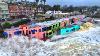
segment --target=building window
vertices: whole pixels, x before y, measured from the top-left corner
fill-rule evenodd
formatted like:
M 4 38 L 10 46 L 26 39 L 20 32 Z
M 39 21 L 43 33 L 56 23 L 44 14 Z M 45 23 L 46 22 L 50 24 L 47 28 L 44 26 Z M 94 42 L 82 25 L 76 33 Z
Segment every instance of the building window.
M 67 29 L 66 32 L 69 32 Z
M 43 29 L 42 27 L 42 32 L 47 30 L 47 28 L 45 26 Z
M 57 23 L 56 26 L 57 28 Z
M 39 29 L 39 32 L 41 32 L 41 29 Z
M 45 37 L 45 34 L 43 34 L 43 37 Z
M 35 30 L 31 30 L 32 34 L 35 34 Z
M 75 28 L 73 28 L 72 31 L 75 31 Z
M 29 34 L 31 34 L 31 31 L 29 31 Z
M 49 32 L 49 35 L 53 34 L 51 33 L 53 32 Z
M 60 27 L 60 22 L 59 25 Z
M 47 30 L 51 30 L 52 26 L 48 27 L 47 26 Z
M 53 29 L 55 26 L 56 25 L 53 25 Z

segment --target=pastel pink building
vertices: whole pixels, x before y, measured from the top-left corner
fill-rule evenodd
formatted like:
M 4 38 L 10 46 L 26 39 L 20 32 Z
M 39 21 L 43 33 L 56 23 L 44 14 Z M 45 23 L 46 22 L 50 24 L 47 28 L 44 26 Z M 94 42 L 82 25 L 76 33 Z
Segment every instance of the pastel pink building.
M 33 34 L 31 34 L 31 37 L 34 37 L 38 39 L 42 39 L 46 36 L 44 36 L 45 32 L 43 30 L 42 32 L 42 27 L 38 26 L 35 27 L 30 29 Z M 33 33 L 33 31 L 34 31 L 34 32 Z
M 75 25 L 78 21 L 78 18 L 73 18 Z
M 26 35 L 24 36 L 28 35 L 32 38 L 43 39 L 45 36 L 45 31 L 42 31 L 42 27 L 38 26 L 36 26 L 32 28 L 30 28 L 26 25 L 22 25 L 18 28 L 20 28 L 22 32 L 22 35 Z
M 26 25 L 20 25 L 19 28 L 21 30 L 22 34 L 26 36 L 27 35 L 29 34 L 29 27 Z
M 66 25 L 66 21 L 65 23 L 64 21 L 60 23 L 61 27 L 65 27 Z
M 14 31 L 16 30 L 8 30 L 5 32 L 9 33 L 8 36 L 10 39 L 13 35 L 14 37 Z

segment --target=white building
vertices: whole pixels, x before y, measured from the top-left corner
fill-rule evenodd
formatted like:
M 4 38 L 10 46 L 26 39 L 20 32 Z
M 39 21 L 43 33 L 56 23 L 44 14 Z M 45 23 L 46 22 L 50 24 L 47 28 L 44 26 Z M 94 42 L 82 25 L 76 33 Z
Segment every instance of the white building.
M 48 15 L 55 14 L 59 14 L 63 12 L 61 11 L 47 11 L 46 14 L 50 14 Z
M 69 13 L 62 13 L 62 11 L 47 11 L 45 14 L 45 15 L 48 19 L 50 16 L 55 16 L 53 17 L 60 18 L 65 17 L 71 14 Z
M 3 2 L 12 3 L 16 2 L 18 0 L 2 0 Z
M 2 1 L 4 0 L 0 0 L 0 18 L 9 18 L 9 17 L 8 4 L 4 2 Z

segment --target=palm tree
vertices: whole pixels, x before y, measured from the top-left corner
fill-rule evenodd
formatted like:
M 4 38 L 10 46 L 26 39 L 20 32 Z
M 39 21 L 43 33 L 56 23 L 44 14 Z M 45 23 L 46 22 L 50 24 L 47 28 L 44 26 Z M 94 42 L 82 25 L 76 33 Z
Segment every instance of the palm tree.
M 40 0 L 41 4 L 42 4 L 42 2 L 44 1 Z
M 44 6 L 46 2 L 46 0 L 41 0 L 44 2 Z
M 45 13 L 45 6 L 46 0 L 41 0 L 44 2 L 44 6 L 43 11 L 44 9 L 44 15 Z
M 35 0 L 35 1 L 38 5 L 39 0 Z
M 39 0 L 35 0 L 36 4 L 36 8 L 37 12 L 38 12 L 37 8 L 38 10 L 38 6 Z
M 35 0 L 36 4 L 36 8 L 34 16 L 35 18 L 38 11 L 38 6 L 39 0 Z

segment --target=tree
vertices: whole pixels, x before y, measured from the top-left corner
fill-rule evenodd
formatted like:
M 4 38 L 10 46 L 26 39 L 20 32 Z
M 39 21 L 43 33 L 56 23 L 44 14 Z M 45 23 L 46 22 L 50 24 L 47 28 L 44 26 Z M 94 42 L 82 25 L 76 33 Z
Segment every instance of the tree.
M 32 4 L 32 8 L 35 8 L 37 6 L 36 3 L 37 2 L 33 2 Z
M 45 11 L 52 10 L 52 7 L 49 5 L 45 5 Z
M 72 6 L 71 4 L 68 8 L 68 12 L 73 12 L 74 10 L 73 4 Z
M 38 6 L 39 0 L 35 0 L 36 4 L 36 9 L 34 15 L 34 17 L 36 17 L 38 10 Z
M 41 0 L 44 2 L 44 6 L 46 2 L 46 0 Z
M 38 7 L 38 8 L 41 7 L 43 8 L 45 6 L 43 4 L 39 4 Z
M 60 5 L 54 5 L 53 8 L 53 10 L 57 10 L 55 11 L 61 10 L 61 9 Z
M 40 1 L 42 5 L 42 1 L 44 6 L 42 7 L 44 11 L 44 15 L 45 13 L 45 6 L 46 0 L 40 0 Z
M 99 6 L 92 6 L 91 10 L 92 8 L 92 11 L 96 11 L 98 7 Z
M 3 28 L 11 28 L 12 24 L 10 22 L 6 22 L 2 24 Z
M 35 1 L 38 5 L 39 0 L 35 0 Z
M 44 9 L 44 15 L 45 13 L 45 6 L 46 0 L 41 0 L 44 2 L 44 6 L 43 11 Z
M 0 22 L 0 38 L 5 36 L 3 34 L 4 30 Z
M 13 26 L 18 27 L 20 25 L 26 24 L 31 22 L 31 20 L 29 19 L 21 19 L 20 21 L 13 23 Z
M 60 9 L 64 12 L 66 12 L 68 7 L 69 6 L 65 5 Z
M 40 1 L 42 5 L 43 0 L 40 0 Z

